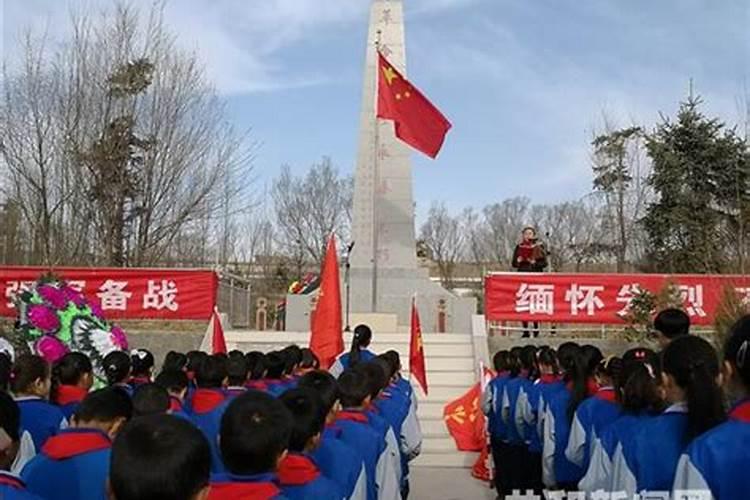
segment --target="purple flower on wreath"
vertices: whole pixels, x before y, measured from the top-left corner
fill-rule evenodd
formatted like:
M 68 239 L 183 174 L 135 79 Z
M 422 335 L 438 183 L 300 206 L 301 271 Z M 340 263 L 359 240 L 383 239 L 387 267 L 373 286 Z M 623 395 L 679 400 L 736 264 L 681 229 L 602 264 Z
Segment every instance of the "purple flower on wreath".
M 86 304 L 86 300 L 83 294 L 66 284 L 62 289 L 62 293 L 63 293 L 67 301 L 72 302 L 78 307 L 82 307 Z
M 100 304 L 93 303 L 93 302 L 89 304 L 92 313 L 95 317 L 99 319 L 103 319 L 104 315 L 103 311 L 99 305 Z
M 113 326 L 110 332 L 110 338 L 113 343 L 118 349 L 123 350 L 127 350 L 129 346 L 128 345 L 128 340 L 126 335 L 122 328 L 118 326 Z
M 55 337 L 48 335 L 41 337 L 36 343 L 35 348 L 36 352 L 48 362 L 53 363 L 62 358 L 68 351 L 67 346 Z
M 66 308 L 68 303 L 68 300 L 63 292 L 55 286 L 49 285 L 42 285 L 37 290 L 39 294 L 46 303 L 58 310 L 62 310 Z
M 43 305 L 31 305 L 28 310 L 28 318 L 30 323 L 36 328 L 45 333 L 52 333 L 56 331 L 60 328 L 60 321 L 56 313 L 49 308 Z

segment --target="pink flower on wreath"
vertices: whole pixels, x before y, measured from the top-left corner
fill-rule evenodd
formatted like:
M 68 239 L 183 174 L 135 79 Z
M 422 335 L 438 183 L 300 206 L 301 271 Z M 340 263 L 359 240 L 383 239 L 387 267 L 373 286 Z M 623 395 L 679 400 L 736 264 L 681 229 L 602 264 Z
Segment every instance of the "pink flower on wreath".
M 129 346 L 128 345 L 128 340 L 126 335 L 122 328 L 118 326 L 113 326 L 110 332 L 110 338 L 113 343 L 118 349 L 123 350 L 127 350 Z
M 62 358 L 68 351 L 67 346 L 55 337 L 48 335 L 44 336 L 36 342 L 35 347 L 36 352 L 48 362 L 53 363 Z
M 89 306 L 94 316 L 100 319 L 104 319 L 104 314 L 102 309 L 101 308 L 98 304 L 91 302 Z
M 37 290 L 39 294 L 46 303 L 58 310 L 66 309 L 68 303 L 68 299 L 62 291 L 56 287 L 51 285 L 42 285 Z
M 62 293 L 69 302 L 73 302 L 77 307 L 82 307 L 86 304 L 86 300 L 83 294 L 66 284 L 62 289 Z
M 36 328 L 45 333 L 52 333 L 56 331 L 60 328 L 60 321 L 56 313 L 49 308 L 43 305 L 33 305 L 29 307 L 28 314 L 29 322 Z

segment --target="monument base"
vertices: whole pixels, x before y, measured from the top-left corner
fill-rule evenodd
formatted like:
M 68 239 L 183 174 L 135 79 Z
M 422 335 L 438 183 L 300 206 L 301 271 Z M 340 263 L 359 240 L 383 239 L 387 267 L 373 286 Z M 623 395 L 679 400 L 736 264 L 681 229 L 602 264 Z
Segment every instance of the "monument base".
M 411 303 L 412 297 L 416 294 L 422 329 L 426 333 L 442 332 L 471 333 L 472 317 L 476 312 L 476 298 L 459 297 L 429 279 L 426 269 L 386 269 L 379 271 L 376 286 L 377 301 L 376 305 L 377 311 L 372 311 L 372 300 L 373 286 L 370 269 L 359 269 L 351 268 L 350 323 L 352 328 L 360 322 L 366 322 L 371 315 L 377 324 L 370 325 L 378 331 L 386 325 L 395 329 L 386 333 L 395 333 L 399 331 L 407 331 L 410 324 Z M 286 331 L 308 331 L 310 327 L 310 311 L 313 305 L 313 296 L 288 295 L 287 299 L 286 316 Z M 342 283 L 342 307 L 346 306 L 346 286 Z M 396 325 L 392 325 L 394 316 Z

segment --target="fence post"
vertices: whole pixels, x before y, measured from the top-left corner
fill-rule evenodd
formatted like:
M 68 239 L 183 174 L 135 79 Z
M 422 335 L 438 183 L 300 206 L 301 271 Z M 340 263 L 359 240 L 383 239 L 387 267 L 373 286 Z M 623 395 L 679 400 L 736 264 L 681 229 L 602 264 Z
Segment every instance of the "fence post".
M 252 327 L 251 316 L 251 310 L 252 312 L 251 303 L 251 286 L 248 282 L 246 289 L 246 309 L 247 325 L 248 329 Z
M 235 322 L 234 311 L 234 278 L 230 278 L 230 302 L 229 311 L 230 323 L 233 327 Z

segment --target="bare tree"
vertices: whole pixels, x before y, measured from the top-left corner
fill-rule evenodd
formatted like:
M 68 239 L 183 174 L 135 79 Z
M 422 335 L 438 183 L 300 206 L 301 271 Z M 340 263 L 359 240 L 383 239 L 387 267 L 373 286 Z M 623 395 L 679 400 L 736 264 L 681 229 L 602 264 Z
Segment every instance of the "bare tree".
M 447 288 L 452 288 L 456 265 L 463 256 L 466 236 L 463 226 L 463 222 L 469 214 L 468 210 L 456 217 L 450 215 L 444 203 L 433 203 L 429 210 L 427 218 L 420 231 L 421 239 L 429 250 L 439 270 L 442 284 Z

